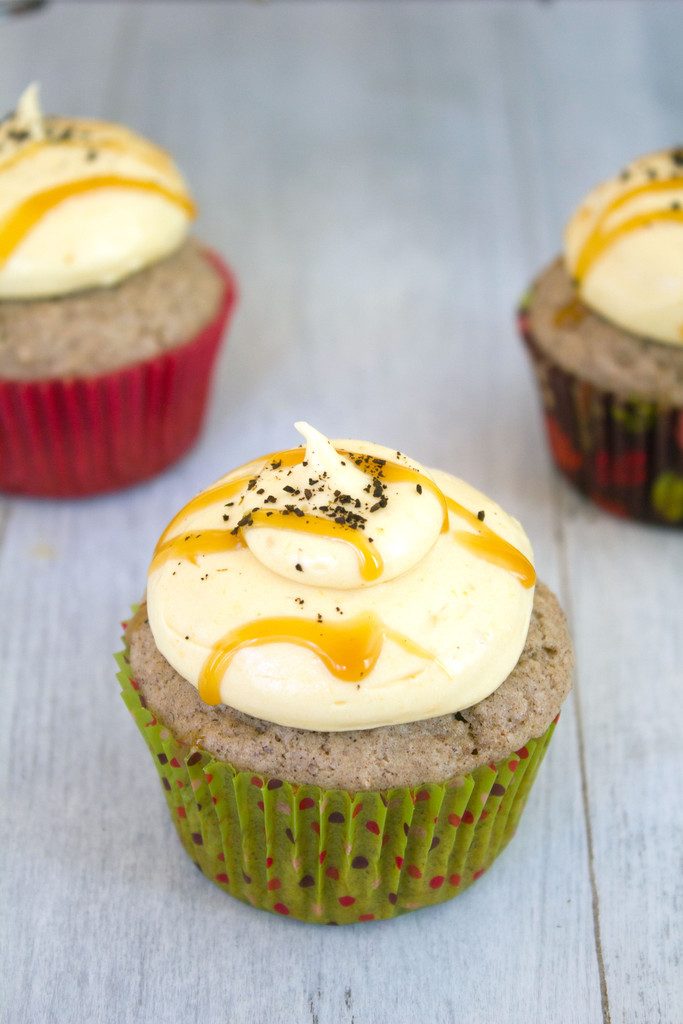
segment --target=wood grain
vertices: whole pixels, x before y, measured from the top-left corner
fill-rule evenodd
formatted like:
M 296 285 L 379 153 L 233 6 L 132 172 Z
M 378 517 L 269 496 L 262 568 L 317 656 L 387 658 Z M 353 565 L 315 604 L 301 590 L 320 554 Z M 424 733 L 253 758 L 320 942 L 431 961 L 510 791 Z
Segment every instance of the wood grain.
M 55 4 L 36 15 L 0 21 L 0 91 L 8 108 L 28 79 L 41 78 L 46 107 L 128 122 L 172 150 L 187 173 L 203 209 L 198 232 L 232 260 L 242 283 L 242 301 L 218 374 L 206 434 L 193 454 L 162 477 L 127 493 L 83 502 L 4 500 L 0 506 L 0 579 L 4 825 L 1 938 L 8 1023 L 194 1021 L 210 1024 L 349 1024 L 551 1021 L 555 1024 L 681 1024 L 680 864 L 681 537 L 608 519 L 568 492 L 549 469 L 529 373 L 512 323 L 512 310 L 530 275 L 558 248 L 562 221 L 585 189 L 636 153 L 679 140 L 683 86 L 675 41 L 683 31 L 683 6 L 641 3 L 101 3 Z M 192 867 L 173 836 L 147 755 L 117 696 L 111 654 L 118 646 L 118 622 L 141 593 L 150 550 L 164 523 L 188 496 L 233 464 L 289 442 L 296 418 L 307 418 L 332 435 L 372 437 L 464 476 L 502 502 L 529 529 L 542 577 L 559 590 L 570 613 L 578 655 L 577 699 L 569 701 L 516 840 L 488 876 L 455 902 L 383 925 L 319 930 L 265 916 L 219 895 Z

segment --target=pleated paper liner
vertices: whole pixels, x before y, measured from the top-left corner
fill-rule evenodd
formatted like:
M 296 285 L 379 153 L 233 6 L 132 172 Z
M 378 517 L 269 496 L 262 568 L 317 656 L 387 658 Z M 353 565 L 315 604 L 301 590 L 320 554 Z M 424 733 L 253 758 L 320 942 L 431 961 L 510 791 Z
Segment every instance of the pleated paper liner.
M 252 906 L 311 923 L 341 924 L 390 918 L 452 898 L 482 875 L 511 839 L 554 728 L 554 721 L 543 735 L 496 764 L 485 765 L 453 783 L 355 793 L 297 784 L 255 772 L 239 771 L 199 749 L 183 745 L 143 706 L 124 651 L 117 656 L 122 696 L 148 746 L 161 781 L 170 813 L 184 848 L 199 869 L 220 888 Z
M 618 516 L 681 528 L 683 524 L 683 409 L 658 402 L 610 393 L 567 371 L 552 361 L 537 343 L 530 328 L 527 297 L 518 311 L 519 330 L 528 350 L 540 390 L 549 445 L 556 466 L 571 483 L 603 509 Z
M 212 373 L 219 346 L 236 302 L 237 290 L 233 274 L 215 253 L 207 251 L 206 256 L 223 279 L 224 289 L 219 309 L 211 322 L 192 339 L 150 359 L 102 375 L 30 381 L 14 381 L 0 378 L 0 490 L 34 496 L 66 497 L 83 496 L 123 488 L 154 475 L 186 453 L 198 437 L 202 425 Z

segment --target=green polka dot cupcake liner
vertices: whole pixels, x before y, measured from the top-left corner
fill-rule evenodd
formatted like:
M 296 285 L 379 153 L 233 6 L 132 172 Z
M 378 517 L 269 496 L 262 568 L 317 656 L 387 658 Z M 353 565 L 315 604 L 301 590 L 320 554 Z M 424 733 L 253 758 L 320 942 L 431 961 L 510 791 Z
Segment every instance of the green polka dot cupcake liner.
M 557 468 L 576 488 L 603 509 L 617 516 L 683 529 L 683 409 L 666 403 L 608 392 L 567 371 L 551 360 L 538 344 L 530 327 L 527 296 L 518 311 L 518 326 L 530 357 L 540 391 L 549 449 Z
M 116 656 L 122 697 L 150 751 L 176 831 L 185 850 L 202 873 L 226 893 L 257 908 L 305 922 L 336 925 L 387 919 L 453 898 L 484 874 L 512 837 L 557 720 L 541 735 L 499 762 L 484 765 L 469 774 L 447 783 L 352 793 L 270 777 L 258 771 L 239 770 L 198 747 L 181 743 L 142 703 L 125 650 Z

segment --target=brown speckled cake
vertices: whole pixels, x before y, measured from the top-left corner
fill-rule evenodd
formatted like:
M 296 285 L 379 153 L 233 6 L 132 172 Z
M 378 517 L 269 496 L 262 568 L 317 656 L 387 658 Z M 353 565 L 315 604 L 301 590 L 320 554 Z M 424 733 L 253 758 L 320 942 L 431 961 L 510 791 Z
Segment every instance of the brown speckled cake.
M 214 359 L 236 295 L 232 276 L 218 257 L 187 237 L 196 210 L 183 180 L 167 153 L 119 125 L 42 115 L 34 86 L 25 92 L 16 110 L 0 123 L 0 489 L 29 494 L 63 496 L 88 494 L 132 484 L 159 470 L 188 450 L 200 430 Z
M 66 297 L 55 297 L 29 301 L 7 300 L 0 302 L 0 378 L 26 380 L 99 375 L 150 359 L 185 343 L 204 329 L 217 316 L 225 290 L 224 278 L 193 240 L 184 243 L 177 252 L 109 287 L 88 289 Z
M 306 424 L 297 424 L 307 445 L 256 459 L 202 492 L 175 516 L 159 540 L 150 565 L 146 599 L 128 624 L 120 673 L 123 695 L 152 753 L 181 842 L 201 870 L 226 891 L 261 908 L 315 922 L 339 923 L 386 918 L 454 896 L 482 874 L 511 837 L 570 685 L 573 654 L 564 617 L 548 587 L 536 583 L 530 544 L 520 525 L 486 496 L 446 473 L 426 470 L 403 454 L 360 441 L 330 441 Z
M 199 743 L 213 758 L 229 762 L 240 771 L 263 773 L 329 789 L 364 790 L 386 790 L 395 787 L 414 787 L 428 782 L 453 781 L 524 746 L 529 740 L 544 733 L 559 713 L 571 685 L 572 651 L 565 618 L 554 595 L 542 584 L 538 584 L 525 648 L 511 673 L 493 693 L 469 709 L 425 720 L 366 730 L 319 732 L 282 726 L 248 716 L 224 704 L 209 708 L 199 697 L 197 690 L 173 669 L 156 647 L 143 603 L 128 624 L 126 635 L 131 672 L 146 708 L 171 728 L 175 737 L 190 749 Z

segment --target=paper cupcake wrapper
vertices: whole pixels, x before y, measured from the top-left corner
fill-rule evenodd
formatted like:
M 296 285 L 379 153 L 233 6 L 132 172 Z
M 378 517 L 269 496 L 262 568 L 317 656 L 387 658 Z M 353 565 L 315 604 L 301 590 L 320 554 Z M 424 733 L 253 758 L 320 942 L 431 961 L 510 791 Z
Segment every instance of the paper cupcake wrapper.
M 212 372 L 220 342 L 236 302 L 237 290 L 232 273 L 216 254 L 207 251 L 206 256 L 221 275 L 225 286 L 220 306 L 212 321 L 190 340 L 148 360 L 97 376 L 29 381 L 0 380 L 0 490 L 28 495 L 59 497 L 83 496 L 123 488 L 156 474 L 185 453 L 197 439 L 202 424 Z
M 602 508 L 618 516 L 683 528 L 683 408 L 668 406 L 660 402 L 608 392 L 559 367 L 539 346 L 530 328 L 527 297 L 518 311 L 518 326 L 529 353 L 541 394 L 549 447 L 556 466 L 572 484 Z
M 199 869 L 225 892 L 258 908 L 312 923 L 341 924 L 390 918 L 452 898 L 481 876 L 511 839 L 555 725 L 497 764 L 485 765 L 456 781 L 383 791 L 346 792 L 272 778 L 255 771 L 241 771 L 198 748 L 179 743 L 168 729 L 142 703 L 124 651 L 116 656 L 123 698 L 153 756 L 173 822 L 184 848 Z

